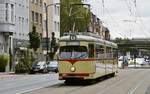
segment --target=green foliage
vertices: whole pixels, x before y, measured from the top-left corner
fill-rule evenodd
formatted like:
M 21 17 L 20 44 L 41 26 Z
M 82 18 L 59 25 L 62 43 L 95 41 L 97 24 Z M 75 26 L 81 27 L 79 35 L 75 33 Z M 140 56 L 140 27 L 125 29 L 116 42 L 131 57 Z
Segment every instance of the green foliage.
M 90 14 L 89 9 L 86 8 L 80 5 L 72 5 L 75 4 L 82 4 L 81 0 L 61 0 L 61 4 L 60 7 L 61 5 L 60 18 L 61 18 L 60 21 L 61 25 L 60 30 L 61 28 L 61 33 L 65 32 L 69 32 L 70 30 L 72 31 L 74 26 L 75 26 L 74 31 L 82 32 L 86 30 L 87 30 L 87 26 L 89 25 L 90 21 Z
M 4 72 L 5 70 L 5 68 L 9 62 L 9 58 L 11 58 L 7 55 L 0 55 L 0 72 Z
M 51 59 L 54 59 L 54 56 L 58 48 L 58 43 L 56 41 L 55 34 L 56 33 L 52 32 L 52 36 L 51 45 L 51 53 L 49 54 Z
M 41 40 L 40 36 L 38 32 L 36 32 L 36 28 L 37 27 L 33 26 L 33 31 L 28 33 L 30 34 L 29 35 L 30 47 L 33 48 L 34 51 L 38 51 L 37 50 L 40 46 Z
M 123 38 L 116 38 L 115 41 L 117 43 L 128 43 L 130 40 L 127 38 L 121 39 Z
M 18 58 L 19 58 L 18 64 L 16 65 L 15 69 L 15 73 L 29 73 L 33 62 L 33 57 L 30 50 L 20 50 L 19 54 L 20 54 Z

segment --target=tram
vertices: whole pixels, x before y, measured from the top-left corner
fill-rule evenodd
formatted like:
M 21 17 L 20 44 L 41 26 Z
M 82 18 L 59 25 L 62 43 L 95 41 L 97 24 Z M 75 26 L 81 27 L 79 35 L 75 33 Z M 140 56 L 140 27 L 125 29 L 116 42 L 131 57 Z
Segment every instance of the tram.
M 59 45 L 59 56 L 58 54 L 59 60 L 58 66 L 59 74 L 59 80 L 63 80 L 70 81 L 73 79 L 88 80 L 96 79 L 105 76 L 110 75 L 114 76 L 117 71 L 117 56 L 116 52 L 117 50 L 117 46 L 115 43 L 104 40 L 97 36 L 93 36 L 84 34 L 75 34 L 71 33 L 73 34 L 69 34 L 60 38 Z

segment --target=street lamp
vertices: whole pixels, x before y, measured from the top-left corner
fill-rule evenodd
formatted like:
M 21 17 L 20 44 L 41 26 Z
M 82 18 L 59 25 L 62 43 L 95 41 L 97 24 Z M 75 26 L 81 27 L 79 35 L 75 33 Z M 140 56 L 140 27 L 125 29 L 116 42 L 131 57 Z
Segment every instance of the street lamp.
M 56 5 L 60 5 L 60 3 L 52 3 L 54 4 L 50 4 L 46 5 L 46 51 L 47 49 L 46 58 L 46 63 L 48 61 L 48 57 L 49 57 L 48 53 L 49 49 L 49 45 L 48 34 L 48 7 L 51 6 Z

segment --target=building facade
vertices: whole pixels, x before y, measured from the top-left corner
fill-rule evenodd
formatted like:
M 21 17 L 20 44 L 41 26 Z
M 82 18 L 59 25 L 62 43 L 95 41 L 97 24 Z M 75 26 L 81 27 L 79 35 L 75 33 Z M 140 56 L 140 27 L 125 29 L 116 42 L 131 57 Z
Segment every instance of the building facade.
M 50 42 L 52 37 L 52 32 L 56 33 L 55 34 L 55 37 L 57 41 L 58 41 L 58 40 L 60 37 L 60 4 L 59 6 L 60 0 L 42 0 L 44 1 L 43 6 L 43 37 L 42 35 L 43 39 L 46 39 L 47 35 L 46 34 L 47 30 L 46 32 L 46 23 L 47 25 L 46 20 L 47 20 L 46 17 L 46 6 L 48 6 L 47 9 L 48 13 L 47 14 L 48 18 L 47 16 L 48 20 L 48 37 Z M 45 54 L 47 53 L 46 48 L 46 46 L 43 50 L 44 55 Z
M 89 30 L 88 31 L 93 33 L 99 35 L 101 39 L 108 40 L 110 40 L 110 33 L 109 29 L 102 24 L 102 22 L 96 15 L 92 14 L 91 17 L 91 22 L 89 26 Z
M 29 38 L 28 34 L 29 32 L 29 0 L 16 0 L 15 7 L 15 12 L 16 10 L 15 15 L 15 21 L 16 19 L 15 24 L 16 22 L 15 27 L 15 31 L 13 35 L 13 48 L 15 48 L 21 46 L 27 46 Z
M 15 30 L 15 0 L 0 0 L 0 53 L 3 54 L 9 54 L 9 48 L 12 48 L 12 37 L 13 33 Z

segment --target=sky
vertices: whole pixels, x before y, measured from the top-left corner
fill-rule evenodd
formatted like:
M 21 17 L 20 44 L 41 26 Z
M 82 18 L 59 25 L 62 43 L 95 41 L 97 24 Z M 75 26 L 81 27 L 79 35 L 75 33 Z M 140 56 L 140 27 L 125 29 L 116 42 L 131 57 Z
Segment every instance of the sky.
M 104 26 L 105 26 L 110 30 L 111 38 L 113 38 L 113 39 L 117 37 L 133 39 L 131 38 L 150 38 L 150 0 L 86 0 L 85 3 L 89 3 L 91 6 L 91 11 L 96 15 L 102 20 Z M 105 3 L 102 3 L 103 2 Z

